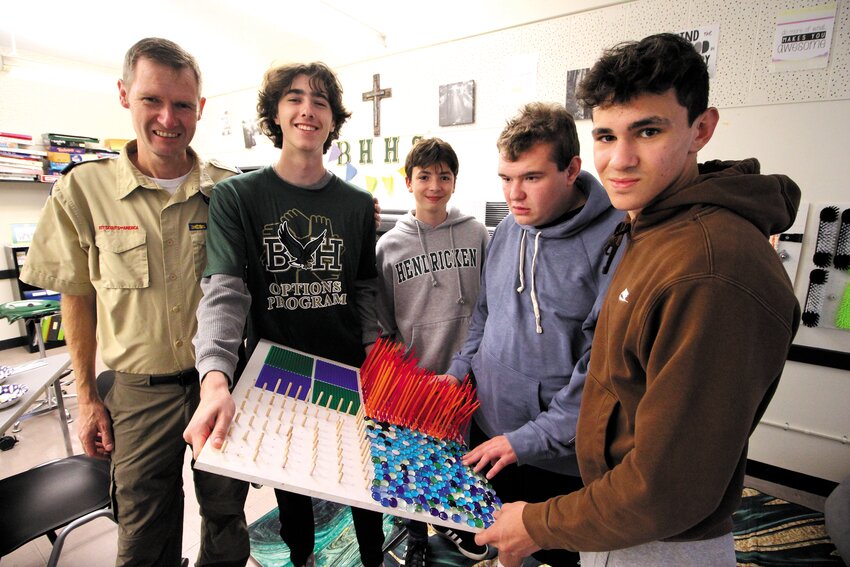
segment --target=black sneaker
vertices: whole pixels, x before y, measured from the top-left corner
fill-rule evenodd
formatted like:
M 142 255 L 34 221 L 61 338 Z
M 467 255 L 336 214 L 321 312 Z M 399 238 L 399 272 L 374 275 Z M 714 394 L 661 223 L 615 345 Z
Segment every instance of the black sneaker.
M 489 547 L 486 545 L 482 546 L 477 544 L 474 540 L 474 534 L 470 532 L 460 531 L 441 526 L 431 525 L 437 534 L 451 541 L 457 548 L 461 554 L 470 559 L 478 561 L 485 559 L 489 553 Z
M 429 564 L 429 548 L 427 540 L 425 541 L 414 540 L 408 539 L 407 545 L 405 553 L 404 564 L 405 567 L 427 567 Z

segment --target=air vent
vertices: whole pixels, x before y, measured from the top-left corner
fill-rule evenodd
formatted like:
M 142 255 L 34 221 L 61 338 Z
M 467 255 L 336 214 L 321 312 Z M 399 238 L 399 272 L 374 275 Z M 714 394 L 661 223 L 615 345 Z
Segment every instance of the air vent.
M 509 208 L 506 202 L 485 202 L 485 225 L 492 237 L 495 228 L 509 212 Z

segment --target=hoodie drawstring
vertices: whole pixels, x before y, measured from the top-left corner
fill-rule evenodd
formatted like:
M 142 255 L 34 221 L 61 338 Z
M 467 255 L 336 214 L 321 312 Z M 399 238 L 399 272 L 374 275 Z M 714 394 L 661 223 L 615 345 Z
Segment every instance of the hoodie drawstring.
M 603 274 L 607 274 L 621 244 L 623 236 L 630 232 L 631 223 L 627 221 L 619 223 L 616 227 L 614 233 L 608 237 L 603 249 L 603 253 L 608 257 L 605 265 L 602 271 Z
M 418 220 L 413 220 L 416 227 L 421 250 L 423 254 L 427 259 L 428 253 L 423 237 L 420 225 Z M 431 281 L 433 287 L 437 287 L 438 283 L 432 272 L 429 269 L 429 274 Z
M 461 305 L 465 304 L 465 301 L 463 295 L 461 278 L 460 277 L 460 270 L 456 269 L 455 268 L 454 273 L 455 273 L 458 287 L 458 297 L 456 301 L 457 304 Z M 454 251 L 456 249 L 453 237 L 453 225 L 449 225 L 449 233 L 451 249 Z
M 517 288 L 517 292 L 521 294 L 525 287 L 524 280 L 524 265 L 525 247 L 525 243 L 527 232 L 523 229 L 520 243 L 519 258 L 519 264 L 518 268 L 520 284 Z
M 422 232 L 420 222 L 417 220 L 413 220 L 416 227 L 421 250 L 427 259 L 428 255 L 428 252 Z M 458 296 L 456 303 L 461 305 L 465 304 L 465 300 L 463 296 L 461 277 L 460 276 L 459 270 L 454 270 L 457 279 L 458 289 Z M 455 245 L 453 237 L 453 225 L 449 225 L 449 233 L 451 250 L 455 251 Z M 429 270 L 429 274 L 433 288 L 440 285 L 433 274 L 433 271 Z
M 535 321 L 536 329 L 536 334 L 542 334 L 543 330 L 541 322 L 541 318 L 538 299 L 536 293 L 535 280 L 536 262 L 539 250 L 539 240 L 541 233 L 537 232 L 535 236 L 534 249 L 531 268 L 531 285 L 530 294 Z M 524 279 L 524 263 L 526 232 L 524 229 L 520 243 L 519 274 L 520 284 L 516 291 L 521 294 L 525 288 Z

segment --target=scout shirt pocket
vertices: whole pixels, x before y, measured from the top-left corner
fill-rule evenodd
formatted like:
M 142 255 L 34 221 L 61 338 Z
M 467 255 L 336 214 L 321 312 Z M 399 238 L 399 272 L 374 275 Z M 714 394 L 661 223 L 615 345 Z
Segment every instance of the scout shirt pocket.
M 205 269 L 207 261 L 206 238 L 207 231 L 206 228 L 206 223 L 192 223 L 189 228 L 192 246 L 192 251 L 195 277 L 198 281 L 203 277 L 203 273 Z
M 149 286 L 149 269 L 146 242 L 146 233 L 140 229 L 130 231 L 99 231 L 95 237 L 95 244 L 98 250 L 98 258 L 102 287 L 109 289 L 126 289 L 145 288 Z

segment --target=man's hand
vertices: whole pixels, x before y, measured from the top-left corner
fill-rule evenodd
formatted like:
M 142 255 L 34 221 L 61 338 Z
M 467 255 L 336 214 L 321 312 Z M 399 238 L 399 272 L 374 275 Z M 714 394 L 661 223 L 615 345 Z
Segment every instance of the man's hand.
M 377 197 L 373 197 L 374 205 L 374 215 L 376 230 L 380 229 L 381 219 L 381 208 L 378 201 Z
M 457 386 L 461 386 L 461 381 L 456 377 L 452 375 L 448 374 L 436 374 L 435 378 L 448 382 Z
M 84 451 L 87 456 L 104 459 L 109 457 L 114 447 L 114 443 L 110 417 L 102 401 L 98 398 L 97 400 L 79 403 L 79 414 L 77 419 L 78 435 Z
M 500 510 L 494 513 L 495 523 L 475 536 L 476 543 L 480 545 L 491 545 L 499 549 L 500 557 L 503 553 L 508 557 L 515 557 L 524 558 L 541 549 L 532 539 L 528 533 L 522 521 L 523 510 L 527 503 L 523 501 L 519 501 L 512 503 L 504 504 Z
M 517 456 L 506 436 L 500 435 L 489 440 L 479 445 L 463 456 L 463 464 L 469 466 L 474 466 L 475 472 L 480 472 L 490 463 L 491 468 L 485 475 L 488 480 L 491 479 L 506 466 L 517 462 Z
M 223 373 L 216 371 L 208 372 L 201 384 L 200 403 L 183 434 L 184 440 L 192 446 L 193 458 L 197 459 L 201 450 L 210 437 L 214 448 L 218 449 L 222 447 L 228 428 L 235 413 L 235 404 L 229 391 L 229 386 L 227 378 Z

